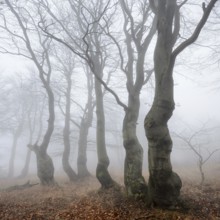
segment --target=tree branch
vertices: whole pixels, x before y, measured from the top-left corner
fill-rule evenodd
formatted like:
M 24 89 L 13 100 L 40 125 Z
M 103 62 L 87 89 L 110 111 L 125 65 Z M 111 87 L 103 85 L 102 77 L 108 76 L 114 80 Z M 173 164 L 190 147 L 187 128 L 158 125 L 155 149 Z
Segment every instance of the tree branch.
M 180 53 L 187 47 L 196 41 L 199 35 L 207 20 L 215 4 L 218 0 L 211 0 L 210 2 L 204 11 L 203 15 L 194 32 L 189 38 L 182 43 L 173 51 L 172 56 L 172 57 L 174 61 L 179 53 Z

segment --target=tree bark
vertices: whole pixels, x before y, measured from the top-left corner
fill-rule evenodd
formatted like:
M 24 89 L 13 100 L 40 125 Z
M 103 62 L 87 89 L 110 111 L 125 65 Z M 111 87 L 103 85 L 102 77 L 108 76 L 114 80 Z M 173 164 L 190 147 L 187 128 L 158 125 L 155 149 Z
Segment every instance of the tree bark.
M 146 1 L 144 7 L 137 4 L 135 7 L 139 8 L 143 16 L 140 20 L 136 18 L 136 14 L 127 1 L 120 0 L 120 5 L 123 12 L 124 18 L 123 30 L 125 35 L 125 44 L 127 52 L 127 58 L 125 58 L 120 47 L 120 45 L 114 37 L 112 37 L 118 48 L 121 62 L 121 69 L 125 74 L 127 79 L 126 83 L 128 94 L 128 105 L 125 111 L 125 115 L 123 123 L 123 142 L 126 154 L 125 158 L 124 173 L 124 180 L 127 193 L 128 196 L 133 198 L 146 200 L 147 196 L 147 185 L 142 174 L 143 153 L 143 149 L 138 139 L 136 130 L 140 107 L 140 93 L 143 86 L 150 78 L 150 75 L 146 76 L 145 71 L 145 56 L 151 41 L 156 31 L 156 16 L 154 16 L 151 27 L 146 22 L 152 18 L 149 17 L 148 11 L 150 7 Z M 123 61 L 127 59 L 126 63 Z
M 77 176 L 75 172 L 70 165 L 69 161 L 70 153 L 70 118 L 71 100 L 71 89 L 72 85 L 71 78 L 71 74 L 68 74 L 67 72 L 66 79 L 67 83 L 66 100 L 65 120 L 65 123 L 63 131 L 64 149 L 62 160 L 63 168 L 70 180 L 70 181 L 74 181 L 77 180 Z
M 42 149 L 44 148 L 38 148 L 40 147 L 36 146 L 34 148 L 35 155 L 36 153 L 37 165 L 37 174 L 39 178 L 42 185 L 46 185 L 48 186 L 53 185 L 55 184 L 54 175 L 54 166 L 51 158 L 47 153 L 47 152 Z
M 154 55 L 155 81 L 155 95 L 152 107 L 151 108 L 145 119 L 145 129 L 148 142 L 148 154 L 149 172 L 150 174 L 148 186 L 148 194 L 149 204 L 155 203 L 156 205 L 168 207 L 176 204 L 182 184 L 178 175 L 172 171 L 172 167 L 170 159 L 170 155 L 172 150 L 172 142 L 167 123 L 172 115 L 174 109 L 173 88 L 173 69 L 174 63 L 171 57 L 172 51 L 172 30 L 173 18 L 176 4 L 175 0 L 168 1 L 163 1 L 159 2 L 158 11 L 158 25 L 157 23 L 158 35 Z
M 147 186 L 142 174 L 143 153 L 143 149 L 138 140 L 136 133 L 136 127 L 139 113 L 140 103 L 139 96 L 133 96 L 129 95 L 129 99 L 128 110 L 126 111 L 123 123 L 123 142 L 126 152 L 124 170 L 124 180 L 127 193 L 128 197 L 133 197 L 137 199 L 141 199 L 146 198 L 147 192 Z
M 160 206 L 172 206 L 176 204 L 180 191 L 182 185 L 180 177 L 172 171 L 170 156 L 172 149 L 172 142 L 167 123 L 172 115 L 175 106 L 173 94 L 173 70 L 176 57 L 187 47 L 196 41 L 210 14 L 217 0 L 210 0 L 209 4 L 205 7 L 203 6 L 203 15 L 191 36 L 184 41 L 173 50 L 175 44 L 179 33 L 180 23 L 179 25 L 180 8 L 182 4 L 178 5 L 176 0 L 165 0 L 163 1 L 158 1 L 156 13 L 158 17 L 157 29 L 158 33 L 154 56 L 155 80 L 155 95 L 153 104 L 145 119 L 145 130 L 149 145 L 148 155 L 149 161 L 149 169 L 150 175 L 149 180 L 148 191 L 149 203 L 155 203 Z M 153 0 L 149 2 L 153 5 Z
M 88 65 L 89 63 L 92 73 L 96 76 L 95 79 L 95 85 L 96 107 L 96 116 L 97 120 L 96 131 L 97 153 L 98 158 L 98 162 L 96 170 L 96 176 L 100 183 L 103 189 L 114 187 L 118 184 L 113 180 L 108 171 L 108 167 L 110 162 L 107 153 L 105 138 L 105 116 L 104 111 L 103 96 L 102 85 L 99 79 L 103 79 L 103 71 L 105 63 L 105 54 L 102 50 L 101 43 L 98 35 L 99 31 L 97 23 L 94 23 L 93 29 L 94 33 L 94 39 L 89 39 L 89 42 L 94 42 L 95 52 L 91 51 L 90 54 L 90 59 Z
M 109 160 L 106 149 L 105 136 L 105 118 L 104 113 L 103 98 L 103 94 L 101 84 L 96 78 L 95 80 L 95 84 L 96 104 L 96 113 L 97 121 L 96 136 L 97 146 L 98 162 L 96 170 L 96 176 L 103 188 L 109 188 L 114 186 L 115 184 L 108 171 L 109 161 Z
M 92 118 L 91 113 L 88 112 L 87 119 L 83 118 L 81 122 L 80 129 L 79 139 L 78 144 L 78 156 L 77 160 L 78 176 L 80 178 L 82 178 L 90 175 L 90 174 L 87 167 L 87 156 L 86 152 L 87 148 L 87 141 L 88 133 L 91 122 L 88 121 L 92 121 Z
M 78 145 L 78 156 L 77 160 L 78 176 L 79 178 L 83 178 L 90 175 L 90 174 L 87 167 L 87 141 L 88 137 L 89 129 L 92 123 L 93 117 L 93 113 L 95 105 L 93 102 L 93 94 L 92 96 L 93 90 L 93 77 L 91 73 L 90 74 L 89 69 L 87 66 L 87 71 L 86 75 L 87 79 L 87 88 L 88 90 L 87 103 L 85 107 L 83 116 L 81 122 L 80 127 L 80 131 Z
M 54 175 L 54 167 L 53 162 L 51 158 L 48 154 L 47 151 L 54 128 L 55 115 L 54 108 L 54 95 L 49 84 L 45 83 L 44 83 L 48 96 L 49 117 L 48 122 L 48 126 L 42 142 L 39 146 L 37 144 L 31 145 L 29 145 L 29 148 L 35 152 L 37 161 L 37 174 L 39 178 L 42 185 L 53 185 L 55 184 Z M 41 81 L 45 82 L 44 80 Z

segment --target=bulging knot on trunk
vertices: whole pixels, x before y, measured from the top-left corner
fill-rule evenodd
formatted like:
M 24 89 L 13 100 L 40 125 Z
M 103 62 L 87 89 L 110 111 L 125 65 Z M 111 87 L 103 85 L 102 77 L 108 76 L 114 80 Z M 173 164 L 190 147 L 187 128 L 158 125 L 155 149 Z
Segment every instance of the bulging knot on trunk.
M 182 186 L 182 183 L 180 177 L 174 172 L 166 172 L 163 170 L 156 170 L 151 173 L 149 180 L 149 189 L 148 193 L 151 198 L 151 203 L 155 204 L 156 206 L 168 208 L 174 207 L 177 203 L 180 194 L 180 190 Z
M 139 177 L 141 178 L 131 179 L 130 177 L 129 181 L 129 185 L 128 183 L 126 189 L 127 195 L 128 197 L 133 198 L 137 200 L 142 200 L 146 201 L 147 200 L 147 196 L 148 188 L 146 183 L 144 179 L 144 178 Z
M 54 174 L 54 166 L 51 157 L 44 151 L 38 151 L 40 152 L 36 153 L 37 165 L 37 174 L 40 180 L 42 185 L 55 185 Z

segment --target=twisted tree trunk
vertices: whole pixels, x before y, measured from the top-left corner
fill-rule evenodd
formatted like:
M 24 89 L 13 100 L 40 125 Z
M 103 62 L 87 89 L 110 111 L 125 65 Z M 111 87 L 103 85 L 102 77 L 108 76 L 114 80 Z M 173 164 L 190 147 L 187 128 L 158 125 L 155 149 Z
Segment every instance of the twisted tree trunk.
M 54 108 L 54 95 L 49 85 L 50 84 L 44 83 L 48 96 L 48 107 L 49 113 L 48 126 L 42 142 L 41 145 L 37 145 L 37 143 L 33 145 L 29 145 L 28 147 L 35 152 L 37 163 L 37 174 L 39 178 L 42 185 L 53 185 L 55 184 L 54 175 L 54 167 L 53 162 L 51 158 L 48 154 L 47 151 L 54 128 L 55 115 Z M 41 81 L 45 82 L 44 80 Z
M 173 96 L 173 71 L 174 61 L 172 57 L 173 38 L 172 27 L 176 4 L 175 0 L 161 1 L 158 6 L 158 25 L 157 23 L 158 35 L 154 55 L 155 81 L 155 95 L 152 107 L 151 108 L 145 119 L 145 129 L 148 142 L 148 148 L 149 172 L 150 174 L 148 188 L 148 193 L 149 203 L 154 203 L 160 206 L 172 206 L 176 204 L 182 184 L 178 175 L 172 171 L 172 167 L 170 159 L 170 155 L 172 150 L 172 142 L 167 123 L 172 115 L 175 106 Z
M 37 163 L 37 174 L 39 178 L 42 185 L 53 185 L 55 184 L 54 177 L 54 166 L 51 158 L 47 153 L 47 152 L 43 150 L 43 149 L 36 146 L 35 145 L 34 151 L 36 155 Z
M 133 197 L 137 199 L 141 199 L 146 198 L 147 194 L 147 186 L 142 174 L 143 153 L 143 149 L 138 140 L 136 133 L 137 122 L 139 113 L 140 103 L 139 96 L 135 96 L 129 95 L 129 99 L 128 108 L 125 114 L 123 125 L 123 142 L 126 152 L 124 170 L 124 180 L 126 188 L 127 194 L 129 197 Z
M 150 173 L 148 189 L 149 204 L 154 203 L 160 206 L 172 206 L 176 204 L 180 191 L 182 185 L 180 177 L 172 171 L 170 156 L 172 149 L 172 142 L 167 124 L 173 112 L 175 104 L 174 105 L 173 88 L 173 70 L 176 58 L 184 49 L 196 41 L 210 14 L 217 0 L 211 0 L 207 6 L 203 2 L 203 15 L 196 27 L 192 35 L 173 50 L 174 46 L 179 35 L 180 25 L 180 13 L 179 11 L 182 5 L 186 4 L 186 1 L 179 5 L 177 4 L 177 0 L 168 0 L 158 1 L 156 6 L 154 1 L 150 0 L 150 3 L 154 12 L 157 13 L 158 18 L 157 29 L 158 33 L 154 56 L 155 80 L 155 95 L 153 104 L 145 119 L 145 130 L 149 145 L 148 155 L 149 161 L 149 171 Z

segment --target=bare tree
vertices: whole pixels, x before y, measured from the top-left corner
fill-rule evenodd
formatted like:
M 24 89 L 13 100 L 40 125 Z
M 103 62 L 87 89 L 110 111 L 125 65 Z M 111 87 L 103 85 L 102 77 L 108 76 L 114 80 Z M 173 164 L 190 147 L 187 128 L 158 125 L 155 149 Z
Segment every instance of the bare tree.
M 59 107 L 65 118 L 65 126 L 63 131 L 64 143 L 65 150 L 64 151 L 62 161 L 64 170 L 72 181 L 78 178 L 82 178 L 90 175 L 87 166 L 87 142 L 89 129 L 91 125 L 93 117 L 93 113 L 95 105 L 93 94 L 94 85 L 93 84 L 93 77 L 88 66 L 81 62 L 77 62 L 75 55 L 67 48 L 61 45 L 61 52 L 65 51 L 65 55 L 56 54 L 56 57 L 59 61 L 55 68 L 64 76 L 66 86 L 66 90 L 62 88 L 58 89 L 59 102 L 58 103 Z M 72 93 L 72 88 L 76 89 L 74 84 L 73 86 L 73 82 L 72 76 L 76 67 L 80 68 L 85 66 L 83 72 L 85 73 L 87 85 L 87 102 L 84 106 L 78 102 Z M 78 148 L 77 167 L 78 171 L 77 176 L 70 166 L 69 161 L 71 144 L 70 135 L 71 132 L 70 123 L 79 129 Z M 78 114 L 71 116 L 71 106 L 78 107 L 80 114 Z M 65 110 L 63 107 L 62 97 L 66 98 L 65 99 Z M 60 81 L 58 86 L 60 88 Z M 78 120 L 80 117 L 80 121 Z
M 176 58 L 184 49 L 196 41 L 212 10 L 217 0 L 211 0 L 206 8 L 203 3 L 203 14 L 194 31 L 191 36 L 190 36 L 180 44 L 176 46 L 176 42 L 179 35 L 180 25 L 180 7 L 186 3 L 186 1 L 184 1 L 178 5 L 177 0 L 170 0 L 158 1 L 150 0 L 152 10 L 156 13 L 158 17 L 157 30 L 158 32 L 156 45 L 154 53 L 155 86 L 155 95 L 152 107 L 146 117 L 144 125 L 149 146 L 149 171 L 150 173 L 148 189 L 148 194 L 149 204 L 155 203 L 160 206 L 172 206 L 176 204 L 182 183 L 180 178 L 176 173 L 172 171 L 172 167 L 170 159 L 170 154 L 172 150 L 172 142 L 167 124 L 168 121 L 172 115 L 174 109 L 173 86 L 173 71 Z
M 212 144 L 208 143 L 207 142 L 203 143 L 202 136 L 205 136 L 205 139 L 207 139 L 207 134 L 211 129 L 205 128 L 203 125 L 202 128 L 197 131 L 193 132 L 190 136 L 187 136 L 181 133 L 172 132 L 174 133 L 174 137 L 176 137 L 180 139 L 194 152 L 198 159 L 198 166 L 201 178 L 200 184 L 201 188 L 204 184 L 205 180 L 204 166 L 211 158 L 214 154 L 220 150 L 220 148 L 215 149 L 211 151 L 210 151 L 207 149 L 206 148 L 208 155 L 206 156 L 205 157 L 204 152 L 202 149 L 205 145 L 209 144 L 210 145 Z
M 36 139 L 38 143 L 42 135 L 43 129 L 43 118 L 45 109 L 46 101 L 46 97 L 44 93 L 42 93 L 39 80 L 35 76 L 31 74 L 30 82 L 29 83 L 25 88 L 28 94 L 26 95 L 25 99 L 27 99 L 29 104 L 29 108 L 27 110 L 27 119 L 29 138 L 27 146 L 27 152 L 26 154 L 24 166 L 18 178 L 23 178 L 27 176 L 28 175 L 32 152 L 28 146 L 29 146 L 33 145 L 33 141 L 36 135 Z M 35 70 L 30 70 L 33 71 L 35 75 Z
M 107 3 L 101 0 L 96 3 L 92 2 L 86 5 L 79 1 L 71 2 L 73 1 L 68 1 L 72 12 L 68 15 L 73 14 L 76 16 L 77 20 L 75 24 L 79 27 L 79 32 L 74 36 L 72 29 L 68 29 L 66 24 L 67 20 L 59 19 L 50 9 L 48 1 L 44 5 L 43 1 L 41 5 L 43 7 L 56 23 L 66 36 L 64 39 L 59 37 L 53 33 L 50 32 L 51 24 L 46 26 L 47 20 L 41 20 L 41 23 L 45 26 L 40 28 L 50 37 L 56 41 L 68 47 L 71 51 L 84 60 L 85 60 L 92 72 L 96 76 L 95 83 L 96 104 L 97 126 L 96 137 L 97 141 L 97 145 L 98 163 L 96 171 L 96 175 L 101 184 L 103 188 L 108 188 L 116 185 L 108 172 L 109 160 L 107 153 L 105 139 L 105 121 L 103 100 L 103 96 L 102 85 L 104 85 L 105 89 L 112 93 L 116 98 L 117 101 L 120 102 L 120 100 L 116 93 L 111 90 L 103 80 L 103 75 L 107 57 L 106 54 L 107 50 L 105 49 L 107 45 L 101 43 L 101 32 L 103 32 L 100 28 L 99 23 L 103 15 L 107 11 L 109 4 L 109 0 Z
M 48 155 L 47 150 L 54 127 L 55 114 L 54 109 L 54 95 L 50 85 L 52 70 L 51 66 L 49 53 L 51 42 L 48 38 L 44 38 L 40 33 L 35 22 L 35 16 L 38 16 L 39 13 L 35 11 L 35 15 L 32 6 L 27 3 L 29 2 L 24 2 L 24 5 L 18 5 L 17 1 L 13 1 L 6 0 L 5 3 L 9 10 L 10 11 L 0 15 L 2 15 L 4 25 L 0 27 L 2 27 L 11 37 L 17 52 L 12 52 L 10 54 L 21 55 L 33 61 L 35 65 L 38 70 L 40 79 L 46 91 L 48 98 L 48 108 L 49 114 L 48 125 L 47 129 L 45 133 L 41 144 L 36 143 L 33 145 L 29 145 L 30 149 L 34 151 L 37 158 L 37 162 L 38 176 L 40 180 L 43 185 L 49 185 L 54 184 L 54 168 L 52 160 L 50 156 Z M 7 22 L 6 16 L 11 16 L 12 14 L 14 21 L 19 28 L 18 32 L 12 30 L 13 27 Z M 22 49 L 20 44 L 25 45 Z M 3 52 L 8 53 L 9 51 L 4 50 Z M 36 38 L 31 38 L 35 34 Z M 38 48 L 36 48 L 36 43 L 38 43 Z
M 75 172 L 71 166 L 69 161 L 71 146 L 70 134 L 71 130 L 70 131 L 71 119 L 71 105 L 72 81 L 72 77 L 74 72 L 75 66 L 75 60 L 73 54 L 73 53 L 66 48 L 67 47 L 61 48 L 63 54 L 63 50 L 66 54 L 61 56 L 60 51 L 59 49 L 59 53 L 57 49 L 56 53 L 56 58 L 59 62 L 58 61 L 59 64 L 55 66 L 57 70 L 62 73 L 63 78 L 64 77 L 66 84 L 66 88 L 64 92 L 63 92 L 65 99 L 65 108 L 62 107 L 59 100 L 59 106 L 64 116 L 63 140 L 64 145 L 64 149 L 62 158 L 62 162 L 63 168 L 70 180 L 70 181 L 74 181 L 77 180 L 77 176 Z
M 151 64 L 146 65 L 146 59 L 145 57 L 153 37 L 156 32 L 156 26 L 157 16 L 153 16 L 149 4 L 145 1 L 141 1 L 131 2 L 119 0 L 124 19 L 123 29 L 124 35 L 124 39 L 119 39 L 114 35 L 110 25 L 111 23 L 106 23 L 105 31 L 115 45 L 118 51 L 118 55 L 120 58 L 120 69 L 125 74 L 126 80 L 126 86 L 128 95 L 127 100 L 127 105 L 125 109 L 125 114 L 123 122 L 123 142 L 126 153 L 124 169 L 124 180 L 128 196 L 136 198 L 146 198 L 147 192 L 147 187 L 144 179 L 142 175 L 143 149 L 138 139 L 136 130 L 140 107 L 140 95 L 143 85 L 147 83 L 154 71 L 146 68 Z M 137 11 L 141 13 L 137 15 Z M 123 52 L 124 49 L 126 53 Z
M 88 137 L 89 129 L 91 126 L 93 118 L 93 112 L 96 105 L 94 99 L 93 95 L 94 85 L 94 81 L 93 76 L 90 72 L 90 70 L 86 64 L 86 70 L 84 71 L 86 75 L 87 81 L 87 102 L 83 111 L 83 115 L 81 119 L 80 126 L 79 136 L 78 145 L 78 156 L 77 160 L 78 176 L 80 178 L 86 177 L 86 176 L 90 175 L 90 174 L 87 167 L 87 153 L 86 153 L 88 141 Z

